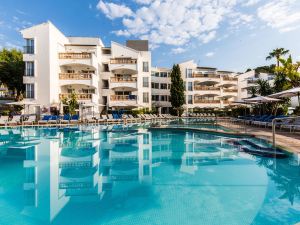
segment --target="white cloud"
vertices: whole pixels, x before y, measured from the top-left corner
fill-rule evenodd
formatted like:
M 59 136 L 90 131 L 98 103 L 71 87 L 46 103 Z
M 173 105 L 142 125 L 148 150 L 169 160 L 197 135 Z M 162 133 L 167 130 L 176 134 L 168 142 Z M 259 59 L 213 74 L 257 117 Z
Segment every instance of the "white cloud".
M 128 6 L 111 3 L 106 3 L 101 0 L 98 4 L 97 8 L 105 14 L 108 18 L 113 19 L 122 17 L 123 29 L 113 32 L 117 35 L 131 36 L 143 39 L 149 39 L 152 45 L 157 46 L 164 44 L 176 46 L 182 46 L 192 40 L 199 40 L 203 43 L 207 43 L 215 39 L 222 22 L 225 20 L 237 20 L 231 16 L 236 12 L 240 1 L 238 0 L 160 0 L 132 0 L 143 5 L 138 5 L 133 12 Z M 240 19 L 238 22 L 247 23 L 252 21 L 252 16 L 240 13 L 236 16 Z
M 258 8 L 257 13 L 258 17 L 263 21 L 267 23 L 267 25 L 273 28 L 277 29 L 281 32 L 287 32 L 299 28 L 300 18 L 300 1 L 298 0 L 273 0 L 273 1 L 266 4 Z
M 154 0 L 135 0 L 136 3 L 141 4 L 145 4 L 145 5 L 149 4 Z
M 180 54 L 185 52 L 187 50 L 184 48 L 178 47 L 179 48 L 174 48 L 170 51 L 174 54 Z
M 253 6 L 259 3 L 261 0 L 248 0 L 247 2 L 242 5 L 248 7 L 249 6 Z
M 124 5 L 120 5 L 113 3 L 106 3 L 101 0 L 100 0 L 97 5 L 97 9 L 103 12 L 106 17 L 110 19 L 120 18 L 126 16 L 130 16 L 134 13 L 131 10 L 131 9 Z
M 204 55 L 207 57 L 213 57 L 215 54 L 215 52 L 209 52 Z

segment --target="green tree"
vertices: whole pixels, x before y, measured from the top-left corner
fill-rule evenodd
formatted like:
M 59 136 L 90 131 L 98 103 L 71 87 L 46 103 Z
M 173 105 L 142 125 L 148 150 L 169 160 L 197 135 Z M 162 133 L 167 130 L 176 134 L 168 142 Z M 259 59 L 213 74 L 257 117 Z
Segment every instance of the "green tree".
M 283 48 L 277 48 L 275 49 L 271 52 L 269 54 L 266 58 L 266 60 L 272 60 L 270 59 L 276 58 L 277 66 L 278 68 L 279 66 L 279 61 L 280 63 L 279 59 L 283 56 L 289 53 L 289 50 L 287 50 Z
M 67 106 L 68 110 L 67 114 L 68 113 L 72 115 L 75 115 L 76 113 L 76 109 L 78 109 L 79 105 L 78 103 L 76 94 L 73 91 L 70 95 L 70 97 L 62 99 L 62 103 Z
M 181 116 L 182 112 L 182 106 L 185 102 L 184 101 L 184 84 L 181 74 L 180 68 L 178 64 L 175 65 L 174 64 L 172 69 L 171 76 L 171 85 L 170 94 L 171 94 L 170 98 L 172 107 L 176 110 L 177 114 L 177 115 Z
M 256 96 L 257 92 L 257 88 L 255 86 L 251 86 L 249 90 L 249 92 L 251 95 L 251 97 L 256 97 L 257 95 Z
M 23 78 L 25 66 L 23 61 L 23 57 L 22 52 L 16 49 L 12 49 L 10 50 L 3 48 L 0 52 L 0 81 L 5 84 L 6 84 L 9 90 L 11 90 L 16 91 L 18 96 L 24 91 Z
M 262 96 L 266 96 L 272 94 L 273 90 L 272 92 L 272 88 L 271 86 L 267 80 L 259 79 L 257 81 L 258 86 L 257 89 L 257 93 Z
M 285 85 L 285 89 L 299 87 L 300 85 L 300 75 L 299 70 L 300 66 L 300 62 L 294 63 L 293 62 L 291 55 L 286 59 L 279 59 L 281 66 L 277 67 L 276 70 L 277 73 L 281 73 L 286 76 L 287 81 Z M 298 102 L 300 106 L 300 97 L 298 94 Z

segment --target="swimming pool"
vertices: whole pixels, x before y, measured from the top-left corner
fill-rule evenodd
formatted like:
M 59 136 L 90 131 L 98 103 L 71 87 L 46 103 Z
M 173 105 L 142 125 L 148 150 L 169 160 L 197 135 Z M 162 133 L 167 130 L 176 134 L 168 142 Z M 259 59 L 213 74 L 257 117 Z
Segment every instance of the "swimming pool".
M 68 128 L 28 128 L 2 129 L 0 139 L 0 224 L 140 224 L 221 224 L 225 225 L 242 224 L 294 224 L 300 221 L 300 157 L 294 154 L 282 159 L 260 157 L 241 151 L 242 146 L 249 148 L 266 148 L 271 147 L 264 141 L 247 137 L 234 138 L 189 130 L 164 129 L 149 129 L 144 125 L 134 125 L 132 126 L 116 126 L 110 129 L 106 126 L 84 126 Z

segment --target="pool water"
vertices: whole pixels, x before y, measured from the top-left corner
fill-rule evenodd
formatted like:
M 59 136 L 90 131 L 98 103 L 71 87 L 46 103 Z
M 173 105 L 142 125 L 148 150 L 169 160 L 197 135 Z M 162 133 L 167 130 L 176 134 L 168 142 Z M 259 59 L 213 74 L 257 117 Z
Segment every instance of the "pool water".
M 118 126 L 108 130 L 106 126 L 83 126 L 70 128 L 21 128 L 0 130 L 0 224 L 8 225 L 13 224 L 85 224 L 118 224 L 122 225 L 137 224 L 165 224 L 180 225 L 184 224 L 247 225 L 295 224 L 300 221 L 300 156 L 291 154 L 284 159 L 258 157 L 239 151 L 240 147 L 231 143 L 247 138 L 235 138 L 194 131 L 173 130 L 151 130 L 144 126 L 134 126 L 125 127 Z M 246 139 L 260 146 L 268 147 L 268 143 L 258 139 L 248 138 Z

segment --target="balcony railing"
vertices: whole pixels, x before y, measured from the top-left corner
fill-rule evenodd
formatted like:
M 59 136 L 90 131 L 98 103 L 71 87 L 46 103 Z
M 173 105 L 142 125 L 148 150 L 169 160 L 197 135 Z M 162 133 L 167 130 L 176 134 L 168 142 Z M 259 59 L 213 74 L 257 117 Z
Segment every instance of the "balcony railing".
M 110 60 L 110 64 L 137 64 L 137 59 L 125 58 L 115 58 L 117 59 L 112 59 Z
M 194 90 L 211 90 L 220 91 L 220 88 L 219 87 L 215 87 L 203 86 L 194 86 Z
M 125 78 L 113 77 L 109 80 L 113 83 L 133 83 L 137 82 L 137 78 L 133 77 Z
M 77 101 L 78 100 L 91 100 L 92 98 L 92 94 L 86 93 L 82 93 L 80 94 L 76 94 Z M 62 94 L 59 95 L 60 99 L 69 98 L 70 98 L 72 94 L 66 93 Z
M 111 101 L 132 101 L 137 100 L 137 96 L 135 95 L 111 95 L 110 98 Z
M 23 53 L 26 54 L 34 54 L 34 46 L 24 46 L 23 49 Z
M 223 89 L 223 92 L 235 93 L 238 92 L 238 89 Z
M 216 104 L 220 103 L 220 100 L 208 100 L 200 99 L 196 99 L 195 98 L 194 103 L 196 103 L 200 104 L 198 103 L 203 104 Z
M 90 59 L 92 57 L 92 53 L 59 53 L 59 59 Z
M 216 79 L 220 78 L 220 75 L 212 74 L 203 74 L 193 73 L 193 77 L 196 78 L 218 78 Z
M 232 104 L 232 101 L 227 100 L 223 100 L 223 104 Z
M 223 77 L 223 80 L 226 81 L 238 81 L 238 78 L 228 77 Z
M 60 73 L 59 75 L 59 79 L 64 80 L 88 80 L 92 79 L 92 74 L 90 73 Z
M 257 80 L 247 80 L 248 84 L 257 84 Z

